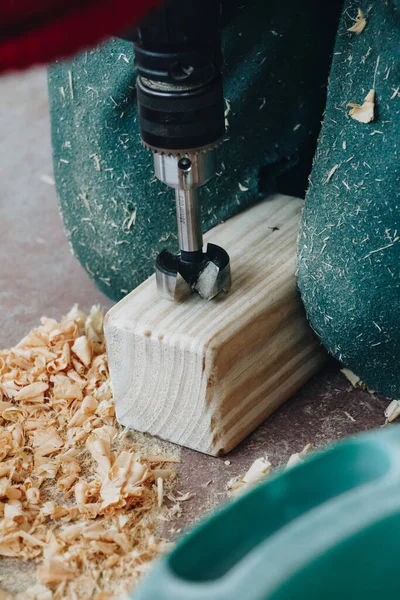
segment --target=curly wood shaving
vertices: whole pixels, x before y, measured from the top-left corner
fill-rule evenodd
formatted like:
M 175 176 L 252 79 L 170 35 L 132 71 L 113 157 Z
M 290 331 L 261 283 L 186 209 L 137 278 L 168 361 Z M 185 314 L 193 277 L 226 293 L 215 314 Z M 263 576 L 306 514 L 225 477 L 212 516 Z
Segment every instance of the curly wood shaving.
M 47 382 L 36 382 L 27 385 L 17 392 L 14 396 L 14 401 L 28 400 L 33 399 L 40 395 L 47 390 L 48 390 L 49 386 Z
M 38 457 L 44 457 L 50 454 L 57 452 L 63 446 L 63 442 L 55 427 L 52 426 L 45 429 L 39 429 L 35 431 L 31 439 L 32 441 L 32 446 L 36 449 L 34 453 L 35 458 Z
M 92 354 L 92 350 L 86 335 L 83 335 L 76 339 L 71 349 L 83 364 L 84 366 L 89 367 L 91 362 Z
M 156 534 L 158 524 L 179 514 L 182 497 L 174 500 L 174 506 L 166 506 L 165 498 L 171 491 L 175 472 L 170 467 L 177 458 L 148 452 L 146 448 L 129 442 L 116 422 L 103 333 L 103 313 L 95 306 L 88 315 L 75 306 L 61 322 L 46 318 L 41 318 L 41 326 L 30 333 L 13 349 L 0 351 L 0 556 L 42 561 L 37 571 L 38 583 L 16 597 L 22 600 L 68 600 L 117 598 L 131 588 L 156 556 L 168 548 L 168 544 Z
M 348 103 L 347 106 L 352 108 L 350 109 L 349 114 L 353 119 L 365 124 L 370 122 L 374 120 L 375 94 L 375 90 L 371 89 L 366 96 L 362 105 L 352 103 Z
M 240 495 L 267 477 L 270 471 L 272 466 L 267 456 L 265 457 L 261 457 L 254 461 L 248 470 L 244 475 L 231 479 L 228 483 L 228 488 L 232 493 L 234 495 Z
M 363 32 L 367 23 L 366 19 L 365 19 L 363 11 L 362 11 L 360 7 L 357 11 L 357 15 L 355 19 L 354 20 L 354 25 L 353 25 L 346 30 L 352 32 L 350 33 L 355 33 L 358 35 Z
M 341 373 L 349 380 L 353 388 L 359 388 L 367 391 L 372 394 L 374 394 L 375 393 L 373 389 L 369 388 L 362 382 L 360 378 L 349 369 L 345 368 L 343 368 L 342 370 L 341 368 Z
M 398 400 L 394 400 L 390 402 L 385 411 L 386 424 L 392 422 L 397 419 L 400 415 L 400 401 Z
M 360 378 L 349 369 L 345 368 L 343 368 L 342 370 L 341 368 L 341 373 L 348 379 L 354 388 L 357 387 L 360 382 Z
M 352 32 L 357 34 L 357 35 L 361 34 L 365 27 L 367 23 L 367 22 L 361 9 L 359 7 L 358 9 L 358 13 L 354 23 L 351 27 L 347 29 L 348 32 Z
M 313 447 L 312 444 L 308 443 L 303 449 L 301 452 L 292 454 L 289 459 L 286 465 L 285 470 L 288 470 L 302 463 L 305 459 L 308 453 L 312 451 Z

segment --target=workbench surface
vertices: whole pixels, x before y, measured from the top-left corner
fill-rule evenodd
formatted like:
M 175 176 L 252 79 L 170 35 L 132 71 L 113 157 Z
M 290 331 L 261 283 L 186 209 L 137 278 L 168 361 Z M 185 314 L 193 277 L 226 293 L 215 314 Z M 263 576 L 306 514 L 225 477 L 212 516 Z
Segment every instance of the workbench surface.
M 9 347 L 17 342 L 37 324 L 41 315 L 62 317 L 76 301 L 85 309 L 99 302 L 106 310 L 113 304 L 97 290 L 75 258 L 71 255 L 59 214 L 54 185 L 45 182 L 52 174 L 46 76 L 43 68 L 21 75 L 6 76 L 0 79 L 0 155 L 0 347 Z M 355 390 L 339 371 L 339 366 L 332 362 L 328 366 L 231 453 L 227 458 L 213 458 L 185 449 L 181 450 L 180 478 L 179 489 L 185 492 L 194 492 L 195 496 L 187 502 L 179 527 L 189 523 L 209 507 L 226 497 L 226 483 L 234 476 L 245 472 L 255 459 L 267 453 L 274 466 L 286 461 L 291 453 L 300 451 L 308 442 L 320 446 L 347 435 L 382 425 L 388 400 L 361 390 Z

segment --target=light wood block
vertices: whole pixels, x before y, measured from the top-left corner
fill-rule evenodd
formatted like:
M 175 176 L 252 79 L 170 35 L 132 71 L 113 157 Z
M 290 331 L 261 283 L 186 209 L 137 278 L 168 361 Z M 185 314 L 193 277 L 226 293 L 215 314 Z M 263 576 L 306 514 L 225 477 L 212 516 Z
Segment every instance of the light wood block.
M 206 235 L 206 239 L 224 247 L 231 256 L 232 287 L 227 296 L 223 293 L 209 303 L 194 293 L 176 303 L 159 297 L 156 290 L 155 277 L 151 277 L 111 309 L 106 316 L 105 326 L 109 363 L 118 420 L 124 425 L 212 455 L 221 455 L 231 450 L 308 380 L 324 364 L 325 358 L 307 323 L 296 285 L 296 241 L 302 201 L 294 198 L 276 195 L 218 226 Z

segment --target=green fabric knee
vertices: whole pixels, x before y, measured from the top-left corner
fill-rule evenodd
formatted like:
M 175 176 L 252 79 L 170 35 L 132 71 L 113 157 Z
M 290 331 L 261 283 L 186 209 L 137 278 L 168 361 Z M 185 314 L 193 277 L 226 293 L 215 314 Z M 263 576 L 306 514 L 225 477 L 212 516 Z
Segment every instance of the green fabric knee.
M 360 5 L 358 1 L 346 2 L 339 27 L 330 77 L 326 110 L 317 149 L 300 232 L 298 266 L 300 291 L 312 326 L 330 353 L 352 370 L 369 386 L 392 397 L 400 398 L 400 235 L 399 181 L 400 101 L 400 12 L 392 2 L 361 3 L 368 24 L 360 35 L 347 31 Z M 371 88 L 376 90 L 375 117 L 371 123 L 361 123 L 350 117 L 348 103 L 361 103 Z

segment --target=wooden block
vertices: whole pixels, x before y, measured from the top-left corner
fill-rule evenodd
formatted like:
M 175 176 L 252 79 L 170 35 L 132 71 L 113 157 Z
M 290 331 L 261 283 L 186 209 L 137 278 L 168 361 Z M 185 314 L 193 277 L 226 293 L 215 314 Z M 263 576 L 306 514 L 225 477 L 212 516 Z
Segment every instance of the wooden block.
M 232 290 L 207 303 L 195 293 L 176 303 L 159 297 L 156 290 L 155 277 L 151 277 L 111 309 L 106 316 L 105 327 L 110 370 L 118 420 L 124 425 L 212 455 L 221 455 L 231 450 L 309 379 L 324 364 L 325 358 L 307 323 L 296 285 L 296 239 L 303 202 L 299 199 L 276 195 L 218 226 L 206 235 L 206 239 L 223 246 L 231 256 Z

